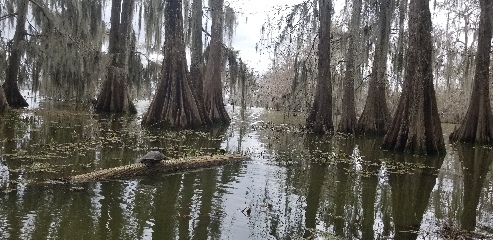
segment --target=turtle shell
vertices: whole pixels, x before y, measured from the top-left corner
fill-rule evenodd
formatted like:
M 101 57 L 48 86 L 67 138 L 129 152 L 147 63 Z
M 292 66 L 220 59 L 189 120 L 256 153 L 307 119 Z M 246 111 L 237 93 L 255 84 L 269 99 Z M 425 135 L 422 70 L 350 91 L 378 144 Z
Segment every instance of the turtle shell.
M 158 151 L 151 151 L 149 152 L 137 160 L 141 163 L 146 165 L 147 166 L 151 166 L 162 160 L 163 160 L 166 158 L 164 154 Z

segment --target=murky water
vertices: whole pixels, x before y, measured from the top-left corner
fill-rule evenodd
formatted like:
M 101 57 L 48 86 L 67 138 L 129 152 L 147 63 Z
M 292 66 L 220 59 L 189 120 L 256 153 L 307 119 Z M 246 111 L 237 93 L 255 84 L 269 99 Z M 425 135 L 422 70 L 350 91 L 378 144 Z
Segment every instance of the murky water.
M 42 102 L 35 108 L 0 117 L 0 239 L 264 239 L 294 239 L 316 235 L 322 239 L 334 234 L 345 239 L 372 239 L 388 237 L 398 239 L 437 238 L 436 231 L 445 224 L 491 234 L 493 230 L 493 189 L 491 169 L 493 154 L 491 148 L 462 145 L 447 145 L 447 155 L 433 158 L 394 154 L 380 150 L 380 139 L 365 138 L 316 136 L 299 131 L 299 126 L 304 120 L 303 116 L 285 118 L 281 113 L 252 108 L 241 113 L 238 109 L 230 110 L 233 121 L 229 127 L 222 129 L 187 131 L 148 130 L 140 127 L 140 118 L 149 102 L 139 102 L 139 115 L 132 117 L 100 116 L 87 111 L 78 113 L 73 105 L 56 102 Z M 220 147 L 232 153 L 244 153 L 250 160 L 237 164 L 170 175 L 153 176 L 127 181 L 94 182 L 78 184 L 46 184 L 44 180 L 88 172 L 92 170 L 129 164 L 149 150 L 161 150 L 174 157 L 216 153 Z M 453 126 L 444 126 L 444 133 L 448 136 Z

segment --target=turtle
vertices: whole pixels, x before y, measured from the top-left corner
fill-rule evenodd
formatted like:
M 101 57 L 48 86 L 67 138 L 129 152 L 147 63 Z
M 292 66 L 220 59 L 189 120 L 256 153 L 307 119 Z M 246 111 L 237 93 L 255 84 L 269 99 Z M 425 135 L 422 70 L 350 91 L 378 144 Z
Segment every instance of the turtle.
M 151 151 L 149 152 L 137 160 L 139 162 L 146 165 L 147 167 L 151 167 L 155 165 L 157 163 L 161 161 L 166 159 L 166 156 L 162 153 L 158 151 Z

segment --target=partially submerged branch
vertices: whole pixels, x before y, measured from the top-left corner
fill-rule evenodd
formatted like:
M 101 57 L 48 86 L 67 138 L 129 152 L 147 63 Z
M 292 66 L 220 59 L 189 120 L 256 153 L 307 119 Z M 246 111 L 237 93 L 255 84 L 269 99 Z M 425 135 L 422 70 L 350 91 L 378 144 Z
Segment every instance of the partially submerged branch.
M 84 174 L 77 175 L 62 179 L 62 181 L 73 182 L 85 182 L 89 181 L 112 180 L 132 179 L 133 178 L 145 176 L 149 176 L 153 174 L 166 174 L 180 172 L 202 168 L 206 168 L 218 166 L 242 161 L 246 159 L 246 157 L 239 155 L 216 155 L 212 156 L 203 156 L 177 159 L 163 160 L 148 168 L 145 164 L 139 163 L 101 170 Z

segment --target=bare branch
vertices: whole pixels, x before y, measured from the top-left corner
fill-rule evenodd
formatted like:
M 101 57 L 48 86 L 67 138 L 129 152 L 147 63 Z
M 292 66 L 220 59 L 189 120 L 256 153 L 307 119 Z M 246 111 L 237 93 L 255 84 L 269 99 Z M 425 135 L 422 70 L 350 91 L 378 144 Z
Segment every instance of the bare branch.
M 203 27 L 202 30 L 208 37 L 211 37 L 211 35 L 208 31 L 207 33 L 207 29 L 206 31 Z
M 6 19 L 17 16 L 17 13 L 11 13 L 13 14 L 8 14 L 0 17 L 0 21 L 6 20 Z

